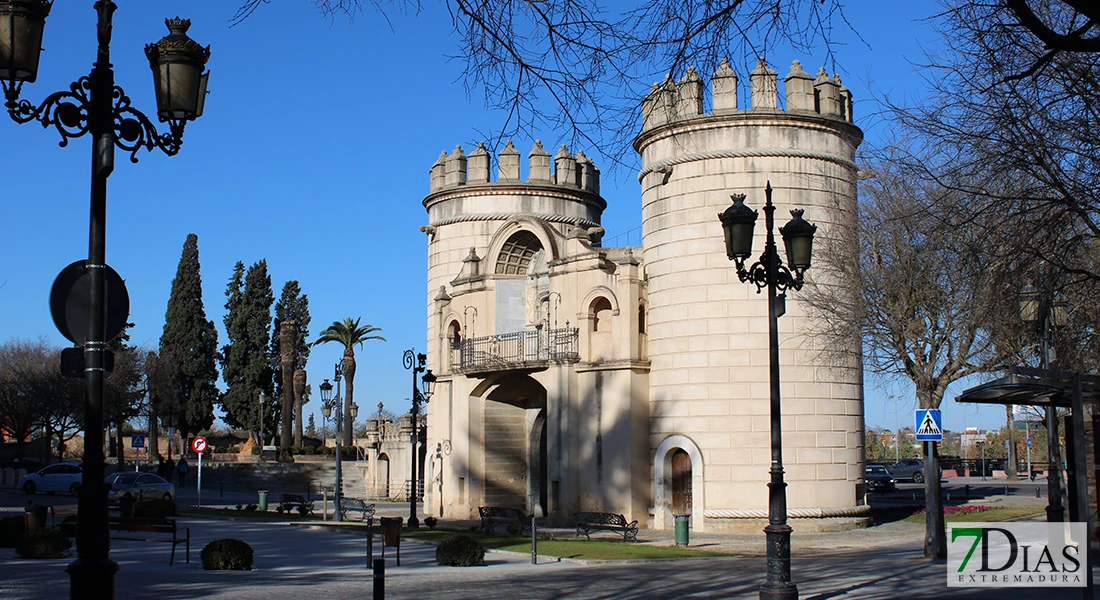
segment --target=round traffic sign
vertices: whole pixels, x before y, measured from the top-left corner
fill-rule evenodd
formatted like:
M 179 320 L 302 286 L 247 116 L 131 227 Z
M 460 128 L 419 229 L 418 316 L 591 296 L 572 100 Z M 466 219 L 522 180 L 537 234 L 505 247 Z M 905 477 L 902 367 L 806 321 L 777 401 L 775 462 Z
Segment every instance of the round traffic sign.
M 65 267 L 55 280 L 50 292 L 50 303 L 51 315 L 55 324 L 64 337 L 82 347 L 87 339 L 89 315 L 90 280 L 84 260 L 78 260 Z M 113 268 L 107 265 L 105 269 L 106 285 L 106 304 L 104 308 L 106 341 L 111 341 L 120 333 L 127 323 L 130 305 L 128 293 L 123 280 Z
M 207 448 L 207 442 L 205 438 L 201 437 L 197 437 L 192 440 L 191 445 L 193 451 L 199 454 L 203 453 Z

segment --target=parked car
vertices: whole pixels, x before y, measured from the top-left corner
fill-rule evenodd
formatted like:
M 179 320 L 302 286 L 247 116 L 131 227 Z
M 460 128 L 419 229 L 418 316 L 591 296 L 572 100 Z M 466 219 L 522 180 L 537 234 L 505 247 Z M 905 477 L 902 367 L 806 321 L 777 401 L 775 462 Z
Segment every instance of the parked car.
M 58 492 L 66 492 L 76 496 L 79 492 L 82 481 L 82 469 L 79 463 L 58 463 L 45 467 L 37 472 L 26 475 L 20 482 L 21 489 L 28 495 L 32 495 L 38 492 L 45 492 L 51 494 Z
M 878 465 L 867 465 L 865 468 L 865 480 L 868 491 L 891 491 L 895 489 L 896 480 L 884 466 Z
M 907 479 L 919 484 L 925 482 L 926 473 L 924 461 L 921 459 L 903 459 L 888 468 L 892 476 L 899 481 Z M 942 479 L 942 467 L 939 472 Z
M 129 496 L 138 500 L 160 498 L 171 501 L 175 495 L 174 485 L 159 476 L 149 473 L 125 471 L 109 475 L 106 479 L 108 486 L 108 505 L 118 505 L 123 498 Z

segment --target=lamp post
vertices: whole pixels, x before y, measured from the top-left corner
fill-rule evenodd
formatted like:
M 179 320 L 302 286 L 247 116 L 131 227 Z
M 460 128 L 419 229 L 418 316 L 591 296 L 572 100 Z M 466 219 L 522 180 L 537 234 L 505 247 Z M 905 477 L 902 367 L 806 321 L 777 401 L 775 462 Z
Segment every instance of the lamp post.
M 319 387 L 322 399 L 322 414 L 326 420 L 334 415 L 335 431 L 335 449 L 336 453 L 335 468 L 334 503 L 334 521 L 342 521 L 341 503 L 342 491 L 342 461 L 341 436 L 343 424 L 339 385 L 342 375 L 342 368 L 341 363 L 336 363 L 334 377 L 336 384 L 335 398 L 333 394 L 333 386 L 326 377 Z M 357 405 L 353 404 L 350 408 L 352 416 L 357 413 Z
M 755 284 L 759 291 L 767 289 L 769 315 L 771 464 L 769 490 L 769 523 L 765 528 L 767 547 L 767 579 L 760 589 L 760 599 L 798 599 L 797 587 L 791 580 L 790 569 L 791 529 L 787 522 L 786 494 L 782 461 L 782 438 L 779 359 L 778 318 L 785 313 L 785 292 L 789 289 L 799 290 L 803 286 L 805 270 L 810 267 L 812 242 L 816 227 L 802 218 L 803 210 L 791 210 L 792 220 L 780 229 L 791 269 L 783 265 L 778 254 L 774 236 L 774 206 L 772 202 L 772 189 L 769 181 L 765 189 L 766 243 L 759 261 L 746 269 L 745 261 L 752 253 L 753 231 L 758 213 L 744 205 L 745 194 L 732 195 L 733 205 L 718 215 L 723 228 L 728 259 L 735 262 L 740 281 Z
M 975 442 L 977 446 L 979 446 L 981 453 L 982 475 L 981 480 L 986 482 L 986 471 L 985 452 L 985 448 L 986 442 L 981 440 Z
M 185 35 L 191 21 L 175 18 L 166 21 L 171 34 L 144 49 L 153 71 L 159 121 L 169 123 L 169 133 L 160 134 L 147 116 L 132 107 L 130 99 L 115 83 L 110 56 L 113 11 L 118 7 L 109 0 L 99 0 L 92 5 L 97 14 L 97 56 L 90 73 L 70 85 L 68 90 L 51 94 L 38 106 L 19 98 L 23 84 L 36 81 L 45 21 L 54 3 L 48 0 L 0 0 L 0 84 L 9 116 L 19 124 L 36 121 L 45 127 L 52 127 L 61 135 L 61 145 L 90 133 L 92 137 L 92 163 L 88 260 L 84 263 L 88 279 L 88 325 L 83 345 L 83 370 L 86 388 L 85 415 L 85 451 L 82 463 L 83 477 L 78 507 L 81 517 L 77 526 L 77 559 L 68 566 L 71 598 L 114 598 L 117 564 L 109 558 L 108 514 L 103 451 L 103 411 L 106 341 L 106 285 L 105 228 L 107 180 L 113 170 L 115 145 L 128 153 L 133 163 L 139 150 L 159 148 L 170 156 L 179 152 L 185 123 L 202 115 L 208 73 L 203 72 L 210 52 Z
M 1021 316 L 1025 322 L 1035 323 L 1039 330 L 1041 345 L 1040 367 L 1045 370 L 1049 368 L 1050 357 L 1049 338 L 1052 329 L 1064 327 L 1068 321 L 1068 311 L 1067 304 L 1063 296 L 1054 293 L 1044 294 L 1029 283 L 1022 289 L 1020 304 Z M 1061 498 L 1061 473 L 1062 461 L 1060 455 L 1057 414 L 1055 406 L 1044 407 L 1047 432 L 1049 465 L 1047 482 L 1048 492 L 1047 522 L 1063 522 L 1065 517 L 1065 511 Z
M 406 369 L 412 371 L 412 389 L 413 393 L 411 414 L 412 418 L 411 449 L 410 507 L 409 528 L 419 528 L 416 506 L 418 501 L 417 468 L 418 463 L 417 448 L 419 437 L 418 426 L 420 405 L 421 401 L 428 402 L 434 390 L 436 378 L 431 371 L 426 369 L 427 355 L 422 353 L 417 354 L 413 348 L 403 352 L 403 364 Z M 419 373 L 424 373 L 422 380 L 423 392 L 417 387 L 417 377 Z

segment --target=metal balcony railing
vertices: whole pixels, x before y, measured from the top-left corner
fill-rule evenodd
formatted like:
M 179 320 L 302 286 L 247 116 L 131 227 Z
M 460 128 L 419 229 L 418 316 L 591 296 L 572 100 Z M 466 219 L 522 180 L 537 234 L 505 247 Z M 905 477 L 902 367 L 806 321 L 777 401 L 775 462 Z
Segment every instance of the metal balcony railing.
M 553 329 L 541 328 L 463 340 L 451 346 L 451 367 L 453 372 L 460 373 L 482 372 L 547 366 L 550 362 L 579 360 L 578 347 L 579 329 L 574 327 Z

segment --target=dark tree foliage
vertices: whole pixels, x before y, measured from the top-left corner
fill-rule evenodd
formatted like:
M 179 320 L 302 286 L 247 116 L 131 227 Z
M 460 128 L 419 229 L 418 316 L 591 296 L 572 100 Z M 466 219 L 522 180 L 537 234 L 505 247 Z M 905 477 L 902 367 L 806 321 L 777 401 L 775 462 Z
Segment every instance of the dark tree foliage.
M 122 448 L 123 425 L 146 411 L 147 377 L 145 366 L 146 352 L 129 344 L 128 329 L 134 326 L 128 322 L 119 336 L 108 344 L 115 357 L 113 371 L 107 375 L 105 384 L 104 407 L 106 422 L 113 424 L 115 431 L 115 448 Z M 120 465 L 124 462 L 121 451 L 118 456 Z
M 165 382 L 163 395 L 159 399 L 158 415 L 166 426 L 175 427 L 185 436 L 209 428 L 214 420 L 214 402 L 218 398 L 216 358 L 217 354 L 217 333 L 213 322 L 208 320 L 203 306 L 197 234 L 189 234 L 185 242 L 167 306 L 166 319 L 160 345 L 158 369 Z
M 246 274 L 242 262 L 237 263 L 226 290 L 226 314 L 223 320 L 229 340 L 222 350 L 221 359 L 227 390 L 221 397 L 221 405 L 226 414 L 225 420 L 231 426 L 256 431 L 260 430 L 260 393 L 273 400 L 272 378 L 274 369 L 269 357 L 269 342 L 271 334 L 271 306 L 274 300 L 265 259 L 250 266 Z M 270 403 L 263 408 L 264 431 L 272 431 L 267 425 L 274 421 L 269 418 L 277 417 Z
M 308 340 L 310 319 L 308 296 L 301 293 L 298 281 L 290 280 L 284 284 L 278 301 L 275 306 L 275 317 L 271 340 L 271 360 L 273 364 L 279 364 L 282 358 L 279 331 L 280 323 L 284 320 L 291 320 L 296 324 L 297 338 L 293 370 L 296 372 L 304 369 L 308 361 L 310 346 Z M 305 386 L 305 390 L 300 396 L 296 390 L 293 413 L 295 445 L 300 445 L 302 434 L 302 406 L 308 402 L 309 386 Z M 282 398 L 283 387 L 281 374 L 274 374 L 275 395 Z

